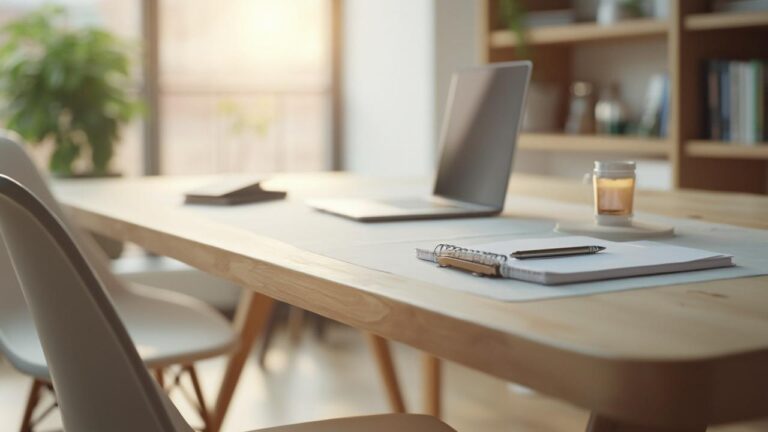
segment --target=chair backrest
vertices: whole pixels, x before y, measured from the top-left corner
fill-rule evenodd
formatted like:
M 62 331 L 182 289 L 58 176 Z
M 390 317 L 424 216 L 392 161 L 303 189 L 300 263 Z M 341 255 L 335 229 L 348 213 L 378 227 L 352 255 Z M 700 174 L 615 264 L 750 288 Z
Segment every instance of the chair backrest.
M 69 224 L 66 217 L 48 187 L 44 178 L 18 140 L 6 132 L 0 132 L 0 175 L 9 176 L 22 184 L 40 199 L 53 214 L 63 222 L 65 227 L 71 234 L 102 282 L 111 290 L 125 288 L 122 284 L 110 271 L 107 258 L 90 237 L 80 234 L 78 228 Z M 0 234 L 0 352 L 4 353 L 14 364 L 23 360 L 17 357 L 15 353 L 18 342 L 8 339 L 13 332 L 3 330 L 31 321 L 18 281 L 12 269 L 10 258 Z
M 70 431 L 157 432 L 189 431 L 188 426 L 180 429 L 174 425 L 174 413 L 170 412 L 158 388 L 147 371 L 106 292 L 77 245 L 60 220 L 26 188 L 9 177 L 0 175 L 0 231 L 4 236 L 11 260 L 37 328 L 57 395 L 65 429 Z
M 21 141 L 15 133 L 0 130 L 0 174 L 10 177 L 23 185 L 33 193 L 62 222 L 64 227 L 69 231 L 100 279 L 105 283 L 108 289 L 125 286 L 114 276 L 109 267 L 109 260 L 107 256 L 91 237 L 82 233 L 78 227 L 71 223 L 61 207 L 54 197 L 43 174 L 38 170 L 29 154 L 24 149 Z

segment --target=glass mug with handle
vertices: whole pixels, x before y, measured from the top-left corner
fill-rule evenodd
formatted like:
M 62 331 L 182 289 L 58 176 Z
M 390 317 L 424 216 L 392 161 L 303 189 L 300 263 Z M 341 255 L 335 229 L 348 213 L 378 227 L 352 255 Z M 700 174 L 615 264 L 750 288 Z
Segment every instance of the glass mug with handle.
M 609 226 L 628 226 L 632 224 L 635 185 L 636 181 L 636 164 L 632 161 L 595 161 L 592 177 L 594 196 L 595 220 L 598 225 Z

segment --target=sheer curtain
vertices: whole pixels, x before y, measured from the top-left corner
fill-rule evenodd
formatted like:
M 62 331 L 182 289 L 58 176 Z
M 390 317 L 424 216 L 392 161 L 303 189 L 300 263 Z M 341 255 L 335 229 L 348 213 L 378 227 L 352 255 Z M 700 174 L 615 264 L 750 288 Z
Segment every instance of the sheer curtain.
M 164 174 L 195 174 L 200 173 L 302 171 L 327 169 L 329 160 L 330 82 L 329 0 L 230 0 L 219 2 L 204 0 L 160 0 L 159 24 L 161 129 L 161 169 Z

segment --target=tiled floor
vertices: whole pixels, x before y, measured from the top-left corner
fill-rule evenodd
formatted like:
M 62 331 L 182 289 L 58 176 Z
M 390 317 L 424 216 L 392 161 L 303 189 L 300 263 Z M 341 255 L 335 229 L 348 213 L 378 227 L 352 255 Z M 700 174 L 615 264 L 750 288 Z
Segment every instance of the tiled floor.
M 307 332 L 298 344 L 291 344 L 285 332 L 278 333 L 267 360 L 268 372 L 260 370 L 255 360 L 248 362 L 224 426 L 224 432 L 246 431 L 275 425 L 334 417 L 386 412 L 387 405 L 364 339 L 357 331 L 341 326 L 331 326 L 323 343 L 317 340 Z M 448 365 L 446 369 L 445 405 L 446 421 L 461 432 L 507 431 L 536 432 L 582 431 L 587 418 L 586 412 L 566 404 L 539 396 L 516 393 L 506 383 L 456 365 Z M 0 361 L 0 431 L 12 431 L 17 429 L 29 383 L 28 379 L 15 373 L 4 361 Z M 419 353 L 409 348 L 397 345 L 395 350 L 397 362 L 408 405 L 412 411 L 418 411 L 420 403 L 420 370 Z M 212 360 L 199 365 L 201 376 L 208 398 L 212 400 L 223 370 L 223 360 Z M 749 432 L 768 431 L 768 422 L 712 429 L 718 432 Z M 44 423 L 42 430 L 58 426 L 58 419 L 55 415 Z

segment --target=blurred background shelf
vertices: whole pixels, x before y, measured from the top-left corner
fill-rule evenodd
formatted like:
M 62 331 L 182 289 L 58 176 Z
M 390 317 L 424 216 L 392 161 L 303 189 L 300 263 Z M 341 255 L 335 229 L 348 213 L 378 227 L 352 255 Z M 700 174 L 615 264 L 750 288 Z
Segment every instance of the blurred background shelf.
M 542 151 L 571 152 L 592 152 L 616 155 L 628 155 L 643 156 L 655 158 L 665 158 L 669 156 L 672 147 L 668 141 L 663 139 L 643 138 L 612 136 L 580 135 L 571 135 L 551 133 L 522 133 L 518 145 L 519 149 Z
M 654 2 L 662 13 L 644 12 L 645 18 L 631 18 L 608 25 L 597 25 L 598 13 L 581 3 L 568 0 L 525 1 L 526 13 L 535 14 L 543 21 L 550 14 L 551 26 L 531 27 L 522 43 L 507 27 L 516 23 L 505 19 L 502 0 L 486 0 L 484 59 L 490 63 L 530 58 L 535 63 L 528 102 L 531 130 L 565 130 L 572 108 L 601 99 L 625 106 L 630 130 L 639 130 L 646 108 L 657 109 L 658 103 L 649 104 L 650 96 L 658 99 L 658 84 L 652 87 L 653 81 L 663 80 L 662 103 L 666 138 L 661 139 L 608 136 L 522 133 L 519 148 L 524 149 L 522 168 L 555 176 L 577 177 L 594 159 L 624 157 L 637 160 L 641 177 L 659 179 L 654 188 L 683 188 L 768 194 L 768 146 L 725 143 L 702 139 L 711 129 L 707 107 L 714 61 L 718 62 L 718 70 L 737 65 L 745 73 L 760 73 L 755 65 L 761 62 L 768 71 L 768 10 L 719 12 L 728 9 L 711 0 L 673 0 Z M 575 83 L 586 83 L 579 92 L 588 96 L 576 96 Z M 734 86 L 737 80 L 729 79 L 729 85 Z M 752 63 L 749 71 L 742 65 Z
M 669 27 L 668 22 L 655 19 L 634 19 L 611 25 L 601 25 L 594 23 L 579 23 L 559 26 L 550 26 L 534 28 L 527 31 L 527 43 L 531 45 L 562 44 L 581 42 L 657 36 L 666 36 Z M 515 34 L 507 30 L 495 30 L 490 33 L 490 44 L 492 48 L 508 48 L 518 46 L 519 43 Z
M 688 30 L 704 30 L 727 29 L 746 27 L 753 27 L 768 26 L 768 10 L 761 12 L 748 12 L 708 13 L 694 14 L 690 15 L 685 18 L 685 28 Z
M 689 156 L 705 158 L 728 159 L 768 160 L 768 143 L 756 144 L 758 145 L 701 140 L 687 141 L 686 148 L 686 154 Z

